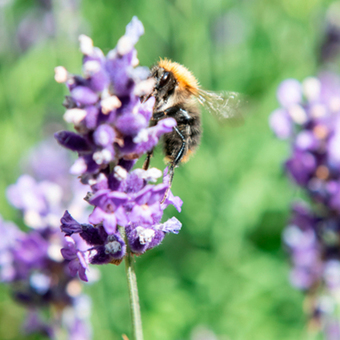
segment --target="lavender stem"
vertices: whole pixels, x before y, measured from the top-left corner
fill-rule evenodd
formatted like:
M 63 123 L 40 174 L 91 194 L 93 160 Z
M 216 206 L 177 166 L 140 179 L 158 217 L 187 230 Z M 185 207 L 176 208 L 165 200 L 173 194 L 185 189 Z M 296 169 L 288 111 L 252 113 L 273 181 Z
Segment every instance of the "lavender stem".
M 132 254 L 129 248 L 124 228 L 120 227 L 119 229 L 121 234 L 124 238 L 127 245 L 127 249 L 125 257 L 125 265 L 127 278 L 129 295 L 130 305 L 130 309 L 132 326 L 133 340 L 143 340 L 143 336 L 142 323 L 140 309 L 138 292 L 136 275 L 134 267 L 134 259 Z

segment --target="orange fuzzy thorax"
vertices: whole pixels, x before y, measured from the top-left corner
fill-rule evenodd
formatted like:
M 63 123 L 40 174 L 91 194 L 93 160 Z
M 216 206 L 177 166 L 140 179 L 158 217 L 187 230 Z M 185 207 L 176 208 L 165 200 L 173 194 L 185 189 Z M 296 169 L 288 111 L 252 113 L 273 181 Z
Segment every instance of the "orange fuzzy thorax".
M 171 72 L 175 75 L 174 76 L 178 82 L 179 89 L 183 90 L 187 90 L 193 94 L 196 95 L 198 91 L 199 87 L 199 84 L 197 80 L 193 75 L 187 68 L 180 64 L 166 59 L 162 59 L 158 62 L 158 66 L 164 68 L 165 71 Z

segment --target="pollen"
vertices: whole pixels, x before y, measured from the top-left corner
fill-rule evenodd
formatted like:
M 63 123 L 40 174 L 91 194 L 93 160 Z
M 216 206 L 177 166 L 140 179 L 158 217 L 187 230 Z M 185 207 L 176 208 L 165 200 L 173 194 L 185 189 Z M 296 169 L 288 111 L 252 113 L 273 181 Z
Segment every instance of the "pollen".
M 188 151 L 184 156 L 182 159 L 182 162 L 186 162 L 190 159 L 189 158 L 193 153 L 193 151 L 192 150 L 188 150 Z
M 194 76 L 187 68 L 180 64 L 167 59 L 160 59 L 159 63 L 158 61 L 158 66 L 164 68 L 167 72 L 172 72 L 174 76 L 178 82 L 179 86 L 180 89 L 189 91 L 193 94 L 196 95 L 198 91 L 199 87 L 199 84 L 197 80 Z
M 194 150 L 188 150 L 181 160 L 181 163 L 185 163 L 189 160 L 190 156 L 194 153 Z M 165 157 L 164 158 L 164 163 L 171 163 L 174 159 L 173 157 L 167 156 Z

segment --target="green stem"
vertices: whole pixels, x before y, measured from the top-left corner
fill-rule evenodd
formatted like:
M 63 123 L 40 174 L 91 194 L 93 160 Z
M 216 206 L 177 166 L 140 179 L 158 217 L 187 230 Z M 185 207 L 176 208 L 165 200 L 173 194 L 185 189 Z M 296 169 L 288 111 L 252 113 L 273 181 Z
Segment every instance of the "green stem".
M 128 244 L 127 239 L 124 228 L 119 228 L 121 233 L 124 238 L 127 245 L 127 250 L 125 258 L 125 263 L 129 294 L 130 304 L 130 309 L 132 325 L 133 340 L 143 340 L 143 336 L 141 316 L 140 309 L 138 292 L 136 275 L 134 267 L 134 260 L 133 255 L 130 250 Z

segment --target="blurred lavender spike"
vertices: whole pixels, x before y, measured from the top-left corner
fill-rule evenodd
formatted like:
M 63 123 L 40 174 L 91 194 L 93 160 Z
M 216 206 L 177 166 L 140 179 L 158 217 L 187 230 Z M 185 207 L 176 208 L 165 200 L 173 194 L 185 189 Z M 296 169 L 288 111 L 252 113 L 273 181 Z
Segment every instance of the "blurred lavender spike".
M 305 291 L 314 300 L 308 312 L 311 317 L 311 322 L 316 322 L 322 326 L 327 339 L 337 339 L 340 323 L 336 319 L 335 310 L 339 307 L 337 298 L 340 288 L 340 159 L 340 76 L 330 73 L 323 73 L 317 78 L 309 77 L 301 83 L 292 79 L 285 80 L 279 87 L 277 96 L 282 107 L 273 112 L 270 118 L 270 126 L 279 139 L 290 139 L 291 155 L 285 163 L 285 171 L 295 184 L 304 191 L 309 203 L 293 203 L 291 219 L 283 234 L 283 240 L 290 253 L 293 267 L 290 276 L 291 283 L 297 288 Z
M 83 312 L 77 307 L 80 300 L 88 298 L 81 292 L 81 282 L 75 277 L 76 273 L 72 268 L 71 258 L 64 260 L 60 250 L 68 244 L 59 228 L 59 217 L 67 207 L 78 219 L 86 215 L 87 205 L 85 201 L 78 199 L 86 194 L 86 186 L 80 186 L 77 180 L 68 175 L 67 169 L 70 165 L 69 159 L 64 152 L 54 152 L 55 145 L 49 141 L 41 144 L 28 154 L 35 156 L 25 160 L 26 168 L 34 175 L 40 179 L 40 181 L 29 175 L 22 175 L 17 182 L 8 188 L 7 195 L 11 204 L 22 212 L 25 224 L 30 229 L 26 233 L 22 231 L 13 223 L 0 220 L 0 230 L 4 236 L 0 242 L 0 282 L 10 284 L 15 300 L 26 307 L 28 311 L 26 322 L 23 326 L 23 330 L 26 334 L 39 333 L 51 339 L 56 339 L 61 319 L 68 319 L 68 323 L 63 325 L 70 339 L 75 339 L 81 334 L 83 340 L 90 340 L 92 336 L 89 324 L 89 313 L 85 318 Z M 77 232 L 76 227 L 82 231 L 86 230 L 86 226 L 82 227 L 68 214 L 64 220 L 69 232 Z M 86 267 L 80 255 L 87 253 L 79 251 L 78 257 L 84 266 L 83 271 L 79 270 L 81 278 L 88 280 L 85 274 Z M 74 241 L 74 247 L 83 249 L 85 242 L 79 237 Z M 45 309 L 51 309 L 58 310 L 57 314 L 51 313 L 47 319 Z M 52 164 L 56 164 L 55 170 L 47 168 Z M 55 155 L 52 160 L 50 155 Z

